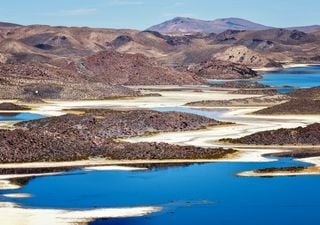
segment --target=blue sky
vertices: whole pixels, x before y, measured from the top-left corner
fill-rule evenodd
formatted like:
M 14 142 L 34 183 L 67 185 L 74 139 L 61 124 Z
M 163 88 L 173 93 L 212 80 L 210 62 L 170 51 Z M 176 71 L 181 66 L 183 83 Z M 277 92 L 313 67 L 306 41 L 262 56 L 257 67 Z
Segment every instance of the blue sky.
M 145 29 L 152 25 L 159 23 L 177 16 L 185 16 L 208 20 L 217 18 L 238 17 L 247 19 L 267 25 L 281 27 L 320 24 L 320 0 L 161 0 L 157 1 L 153 0 L 3 0 L 0 5 L 0 21 L 13 22 L 27 25 L 30 24 L 43 24 L 56 25 L 79 26 Z

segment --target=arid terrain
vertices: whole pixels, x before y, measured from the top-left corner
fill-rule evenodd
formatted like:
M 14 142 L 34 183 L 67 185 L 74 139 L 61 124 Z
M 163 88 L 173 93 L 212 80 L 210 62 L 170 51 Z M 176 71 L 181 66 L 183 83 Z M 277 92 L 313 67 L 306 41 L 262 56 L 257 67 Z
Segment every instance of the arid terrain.
M 98 99 L 119 96 L 136 96 L 140 94 L 132 91 L 122 85 L 183 85 L 206 84 L 206 79 L 239 79 L 258 78 L 258 74 L 251 69 L 259 67 L 280 67 L 285 63 L 291 63 L 318 62 L 320 54 L 317 47 L 320 42 L 319 31 L 315 28 L 298 30 L 290 29 L 277 29 L 264 26 L 251 24 L 247 21 L 243 24 L 249 27 L 246 31 L 233 26 L 215 33 L 204 30 L 196 32 L 161 34 L 159 29 L 152 29 L 144 31 L 118 29 L 103 29 L 80 27 L 54 27 L 43 25 L 21 26 L 13 24 L 3 24 L 0 28 L 0 98 L 5 99 L 25 99 L 29 101 L 36 101 L 41 98 L 69 100 Z M 216 26 L 221 23 L 228 24 L 228 19 L 212 23 Z
M 1 136 L 0 159 L 1 163 L 23 162 L 58 161 L 68 161 L 83 160 L 97 157 L 106 158 L 112 160 L 117 160 L 176 159 L 207 159 L 220 158 L 234 152 L 233 150 L 213 149 L 205 149 L 189 146 L 184 147 L 160 143 L 141 143 L 135 144 L 115 142 L 115 138 L 134 136 L 158 132 L 181 131 L 204 128 L 206 126 L 216 126 L 224 124 L 208 118 L 190 114 L 170 112 L 164 113 L 137 110 L 131 111 L 121 111 L 97 110 L 84 110 L 84 114 L 80 115 L 68 115 L 43 119 L 29 122 L 18 123 L 15 130 L 9 131 L 2 130 L 0 136 Z M 15 149 L 13 155 L 11 149 Z M 19 142 L 15 141 L 19 138 Z
M 7 225 L 21 225 L 27 217 L 26 225 L 43 225 L 43 215 L 48 215 L 50 225 L 88 224 L 100 218 L 122 218 L 141 216 L 160 211 L 164 208 L 171 210 L 158 216 L 179 215 L 175 208 L 183 211 L 199 205 L 206 205 L 200 211 L 222 206 L 229 208 L 219 191 L 224 190 L 228 197 L 240 194 L 247 197 L 241 202 L 229 202 L 236 206 L 256 200 L 243 193 L 251 189 L 233 192 L 229 188 L 241 188 L 239 176 L 320 175 L 320 88 L 312 84 L 313 88 L 299 86 L 264 84 L 265 71 L 279 73 L 298 67 L 306 68 L 320 64 L 320 26 L 312 26 L 277 28 L 237 18 L 230 18 L 208 21 L 179 17 L 143 30 L 37 25 L 22 25 L 11 23 L 0 23 L 0 192 L 0 221 L 4 220 Z M 23 198 L 37 201 L 48 198 L 41 195 L 18 192 L 33 179 L 44 176 L 43 185 L 50 194 L 51 187 L 58 188 L 43 208 L 12 202 L 11 198 Z M 94 170 L 94 175 L 74 189 L 70 195 L 75 199 L 86 199 L 89 205 L 83 204 L 79 210 L 68 200 L 59 201 L 59 194 L 68 195 L 68 190 L 59 192 L 58 184 L 45 186 L 48 176 L 54 180 L 72 174 L 65 181 L 67 185 L 72 186 L 72 179 L 87 179 Z M 144 195 L 148 196 L 144 207 L 114 208 L 109 207 L 115 198 L 117 205 L 143 205 Z M 180 167 L 177 176 L 170 166 L 179 164 L 187 167 Z M 120 176 L 105 171 L 123 171 Z M 181 192 L 181 199 L 173 197 L 179 195 L 173 191 Z M 164 199 L 158 199 L 160 189 Z M 161 169 L 147 170 L 161 165 Z M 218 186 L 226 183 L 231 184 L 226 187 Z M 63 202 L 69 207 L 59 207 Z M 230 208 L 237 213 L 240 208 Z M 77 196 L 84 189 L 86 194 Z M 141 170 L 146 173 L 132 172 Z M 199 214 L 199 222 L 203 217 Z

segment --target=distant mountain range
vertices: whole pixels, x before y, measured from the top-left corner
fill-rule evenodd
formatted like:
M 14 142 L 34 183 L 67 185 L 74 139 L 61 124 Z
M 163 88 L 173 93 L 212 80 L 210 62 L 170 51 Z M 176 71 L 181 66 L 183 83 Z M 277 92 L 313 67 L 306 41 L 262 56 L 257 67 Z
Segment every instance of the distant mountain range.
M 176 17 L 175 19 L 169 20 L 157 25 L 151 27 L 146 30 L 154 31 L 162 33 L 193 33 L 197 32 L 208 33 L 221 33 L 227 30 L 241 30 L 254 31 L 270 29 L 275 27 L 267 26 L 253 22 L 248 20 L 237 18 L 226 18 L 209 21 L 202 20 L 184 17 Z M 320 25 L 312 25 L 314 26 L 295 27 L 289 28 L 285 28 L 292 30 L 294 29 L 306 32 L 312 32 L 320 29 Z
M 4 22 L 0 22 L 0 27 L 15 27 L 20 26 L 22 25 L 12 23 Z

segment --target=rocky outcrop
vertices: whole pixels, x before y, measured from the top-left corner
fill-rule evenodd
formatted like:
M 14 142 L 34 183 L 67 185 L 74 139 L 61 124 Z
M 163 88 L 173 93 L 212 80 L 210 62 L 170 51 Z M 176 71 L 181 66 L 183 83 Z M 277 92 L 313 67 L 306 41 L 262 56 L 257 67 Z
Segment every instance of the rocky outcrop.
M 302 89 L 298 90 L 294 92 L 287 94 L 287 95 L 290 99 L 291 100 L 268 108 L 257 111 L 256 114 L 263 114 L 267 115 L 278 114 L 293 114 L 291 115 L 298 114 L 320 114 L 320 88 L 318 87 L 314 87 L 316 88 Z
M 35 121 L 20 123 L 17 126 L 35 129 L 44 129 L 51 132 L 65 133 L 77 133 L 78 138 L 92 136 L 102 138 L 108 138 L 132 136 L 141 135 L 147 132 L 151 133 L 165 131 L 179 131 L 197 129 L 207 126 L 220 124 L 220 122 L 204 117 L 192 114 L 173 112 L 160 112 L 144 110 L 123 111 L 101 110 L 83 110 L 87 113 L 83 115 L 68 115 L 43 119 Z
M 85 67 L 95 75 L 90 79 L 93 79 L 110 84 L 133 85 L 169 85 L 200 84 L 203 82 L 192 74 L 179 72 L 164 65 L 162 65 L 143 55 L 139 54 L 124 54 L 113 51 L 103 51 L 86 58 L 84 64 Z
M 257 114 L 262 114 L 266 115 L 281 114 L 291 114 L 295 115 L 296 114 L 319 114 L 320 116 L 320 100 L 304 99 L 294 99 L 287 102 L 264 109 L 258 111 L 254 113 Z
M 222 139 L 222 141 L 239 144 L 243 144 L 266 145 L 320 145 L 320 123 L 316 123 L 305 127 L 300 127 L 293 129 L 283 129 L 268 131 L 261 132 L 257 133 L 237 139 Z
M 80 83 L 58 82 L 56 81 L 48 82 L 48 80 L 28 80 L 14 79 L 9 81 L 11 82 L 4 84 L 0 84 L 0 99 L 18 99 L 24 102 L 42 102 L 42 100 L 98 100 L 111 98 L 118 97 L 132 97 L 141 96 L 141 93 L 120 85 L 109 85 L 101 83 L 86 82 Z
M 211 83 L 210 86 L 222 88 L 246 89 L 269 89 L 272 87 L 262 84 L 261 84 L 257 82 L 251 81 L 243 80 L 241 81 L 229 81 L 218 83 Z
M 266 156 L 281 157 L 301 158 L 319 157 L 320 155 L 320 148 L 301 148 L 301 149 L 289 151 L 284 152 L 274 153 L 266 155 Z
M 320 100 L 320 87 L 315 87 L 313 88 L 305 89 L 301 89 L 291 93 L 288 95 L 291 96 L 292 98 L 303 99 L 307 99 Z
M 281 64 L 275 62 L 275 61 L 260 53 L 252 50 L 244 46 L 240 45 L 236 46 L 233 46 L 226 49 L 225 51 L 215 54 L 215 58 L 219 60 L 232 62 L 234 63 L 243 64 L 248 66 L 257 68 L 258 67 L 275 67 L 282 68 Z
M 51 65 L 45 64 L 35 63 L 17 64 L 11 63 L 13 64 L 0 64 L 0 77 L 11 78 L 29 79 L 30 80 L 32 79 L 40 81 L 43 80 L 54 80 L 62 82 L 79 82 L 85 80 L 81 76 L 74 71 Z
M 151 111 L 121 111 L 99 110 L 88 110 L 82 115 L 68 115 L 43 119 L 35 121 L 24 122 L 17 125 L 15 130 L 0 130 L 0 163 L 16 162 L 55 161 L 67 161 L 88 159 L 94 157 L 99 157 L 116 160 L 153 159 L 211 159 L 220 158 L 236 152 L 234 150 L 214 149 L 208 149 L 189 146 L 180 146 L 161 143 L 131 143 L 117 142 L 113 141 L 114 138 L 125 137 L 146 134 L 154 132 L 177 131 L 196 129 L 210 125 L 219 125 L 219 122 L 208 118 L 190 114 L 173 112 L 163 113 Z
M 181 32 L 186 33 L 202 32 L 207 33 L 220 33 L 230 29 L 235 30 L 261 30 L 268 29 L 269 27 L 246 20 L 238 18 L 230 18 L 218 19 L 210 21 L 206 21 L 197 19 L 182 17 L 176 17 L 176 18 L 148 28 L 148 30 L 155 31 L 162 33 L 177 33 Z
M 201 107 L 201 106 L 206 107 L 238 107 L 259 106 L 267 106 L 274 105 L 288 101 L 288 97 L 283 95 L 272 95 L 270 96 L 254 97 L 241 99 L 221 100 L 211 100 L 195 102 L 187 103 L 186 106 L 190 106 Z
M 207 79 L 246 79 L 257 78 L 258 74 L 247 66 L 239 64 L 227 62 L 228 61 L 214 60 L 210 60 L 212 61 L 208 61 L 197 64 L 192 64 L 187 67 L 187 71 L 194 73 L 202 78 Z
M 8 103 L 4 102 L 6 103 L 0 103 L 0 110 L 9 111 L 14 111 L 18 110 L 16 111 L 23 110 L 29 110 L 31 109 L 25 106 L 18 105 L 13 103 Z

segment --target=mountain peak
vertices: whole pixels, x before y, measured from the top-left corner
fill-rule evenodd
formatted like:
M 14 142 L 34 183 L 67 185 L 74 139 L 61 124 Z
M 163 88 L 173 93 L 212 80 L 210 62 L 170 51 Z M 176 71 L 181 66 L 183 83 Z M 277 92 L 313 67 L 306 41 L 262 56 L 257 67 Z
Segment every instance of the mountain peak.
M 223 32 L 227 30 L 262 30 L 270 28 L 261 24 L 255 23 L 244 19 L 231 17 L 229 18 L 223 18 L 209 21 L 197 19 L 186 17 L 176 17 L 171 20 L 166 21 L 158 25 L 152 26 L 147 30 L 156 31 L 162 33 L 172 33 L 183 32 L 190 33 L 194 32 L 215 33 L 219 33 Z

